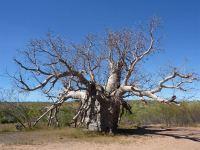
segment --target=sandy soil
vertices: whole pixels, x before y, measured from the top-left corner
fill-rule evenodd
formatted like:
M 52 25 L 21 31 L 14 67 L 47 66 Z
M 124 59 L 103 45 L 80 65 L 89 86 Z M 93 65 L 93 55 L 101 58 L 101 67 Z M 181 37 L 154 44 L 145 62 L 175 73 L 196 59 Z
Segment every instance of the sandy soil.
M 9 135 L 9 138 L 5 136 L 8 134 L 0 135 L 0 150 L 123 150 L 121 149 L 130 150 L 136 149 L 139 150 L 200 150 L 200 128 L 169 128 L 165 129 L 156 127 L 132 129 L 127 129 L 119 130 L 119 135 L 115 136 L 111 138 L 107 141 L 107 137 L 103 137 L 84 139 L 73 139 L 69 138 L 63 139 L 64 137 L 51 141 L 46 140 L 39 144 L 7 144 L 5 139 L 8 139 L 12 140 L 12 134 Z M 100 138 L 101 140 L 97 139 Z

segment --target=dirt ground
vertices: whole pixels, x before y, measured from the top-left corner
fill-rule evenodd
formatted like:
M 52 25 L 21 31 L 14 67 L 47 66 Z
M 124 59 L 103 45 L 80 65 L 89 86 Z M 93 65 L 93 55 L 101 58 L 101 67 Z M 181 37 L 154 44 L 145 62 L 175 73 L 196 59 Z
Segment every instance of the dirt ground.
M 125 149 L 127 150 L 131 150 L 135 149 L 140 150 L 200 150 L 200 128 L 194 127 L 165 128 L 157 127 L 142 127 L 144 128 L 128 129 L 120 129 L 117 135 L 111 136 L 96 136 L 92 135 L 88 136 L 75 136 L 80 133 L 73 134 L 67 130 L 51 131 L 44 131 L 24 132 L 20 132 L 0 133 L 0 150 L 119 150 Z M 69 134 L 74 135 L 69 138 Z

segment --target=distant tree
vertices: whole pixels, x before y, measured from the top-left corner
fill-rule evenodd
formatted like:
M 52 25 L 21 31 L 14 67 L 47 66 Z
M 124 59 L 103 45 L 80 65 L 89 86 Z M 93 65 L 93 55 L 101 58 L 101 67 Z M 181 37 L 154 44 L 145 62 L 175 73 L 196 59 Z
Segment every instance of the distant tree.
M 49 113 L 49 126 L 53 120 L 58 123 L 57 116 L 56 118 L 60 106 L 66 101 L 72 99 L 80 100 L 80 106 L 76 114 L 73 119 L 75 126 L 84 125 L 90 130 L 109 132 L 113 132 L 117 129 L 119 120 L 124 110 L 131 112 L 131 107 L 124 99 L 125 97 L 136 96 L 141 98 L 146 97 L 150 99 L 169 104 L 173 103 L 178 104 L 175 101 L 176 97 L 174 96 L 169 100 L 160 97 L 156 94 L 165 89 L 175 89 L 185 91 L 185 83 L 190 83 L 197 79 L 193 73 L 181 73 L 174 67 L 171 72 L 155 85 L 150 85 L 149 81 L 153 80 L 140 73 L 141 66 L 148 57 L 159 50 L 158 43 L 157 29 L 159 25 L 158 18 L 154 18 L 149 21 L 147 26 L 133 30 L 109 31 L 101 38 L 96 36 L 90 35 L 85 38 L 84 42 L 80 44 L 68 43 L 60 37 L 49 34 L 46 39 L 32 40 L 27 47 L 27 49 L 21 52 L 25 57 L 17 59 L 14 59 L 19 67 L 19 73 L 14 76 L 17 86 L 24 91 L 35 91 L 40 89 L 51 98 L 55 98 L 57 99 L 53 105 L 41 116 L 36 121 L 34 125 L 43 117 Z M 57 87 L 63 87 L 59 95 L 52 95 Z M 168 85 L 172 79 L 173 81 L 174 85 Z

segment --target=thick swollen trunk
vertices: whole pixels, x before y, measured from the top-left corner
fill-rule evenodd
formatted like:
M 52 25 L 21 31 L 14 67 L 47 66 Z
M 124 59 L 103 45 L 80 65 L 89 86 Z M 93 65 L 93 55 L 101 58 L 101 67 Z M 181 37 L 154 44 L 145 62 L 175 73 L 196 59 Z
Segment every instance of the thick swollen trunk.
M 120 74 L 118 70 L 118 69 L 111 71 L 111 73 L 108 79 L 107 85 L 105 88 L 105 92 L 103 92 L 103 97 L 101 94 L 101 96 L 96 93 L 98 95 L 93 95 L 91 94 L 90 97 L 89 102 L 91 103 L 89 111 L 87 113 L 88 116 L 86 120 L 87 128 L 90 130 L 94 131 L 113 132 L 117 129 L 118 125 L 119 116 L 120 112 L 120 104 L 119 97 L 111 96 L 110 95 L 112 92 L 119 88 L 120 84 Z M 92 93 L 95 93 L 93 92 L 95 87 L 97 86 L 93 86 L 93 88 L 90 88 L 89 92 Z M 106 92 L 107 94 L 107 95 L 105 94 Z
M 112 98 L 110 98 L 109 101 L 107 99 L 102 101 L 102 98 L 100 101 L 93 99 L 94 100 L 95 100 L 94 104 L 90 109 L 87 114 L 89 116 L 85 117 L 90 119 L 86 119 L 87 128 L 91 131 L 96 131 L 109 132 L 113 132 L 117 129 L 119 116 L 120 112 L 120 105 L 119 101 L 115 100 Z M 89 120 L 91 121 L 88 121 Z

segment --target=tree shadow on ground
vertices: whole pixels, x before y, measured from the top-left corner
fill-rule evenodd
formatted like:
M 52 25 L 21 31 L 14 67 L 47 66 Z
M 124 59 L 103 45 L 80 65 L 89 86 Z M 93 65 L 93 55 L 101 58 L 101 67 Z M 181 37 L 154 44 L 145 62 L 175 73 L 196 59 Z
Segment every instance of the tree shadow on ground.
M 148 126 L 143 126 L 145 127 L 140 127 L 132 129 L 125 129 L 119 128 L 116 133 L 116 134 L 123 135 L 132 136 L 130 135 L 136 136 L 134 135 L 147 136 L 157 135 L 164 136 L 173 137 L 177 139 L 184 139 L 191 140 L 196 142 L 200 142 L 200 130 L 191 129 L 183 128 L 163 128 L 153 127 L 155 128 Z

